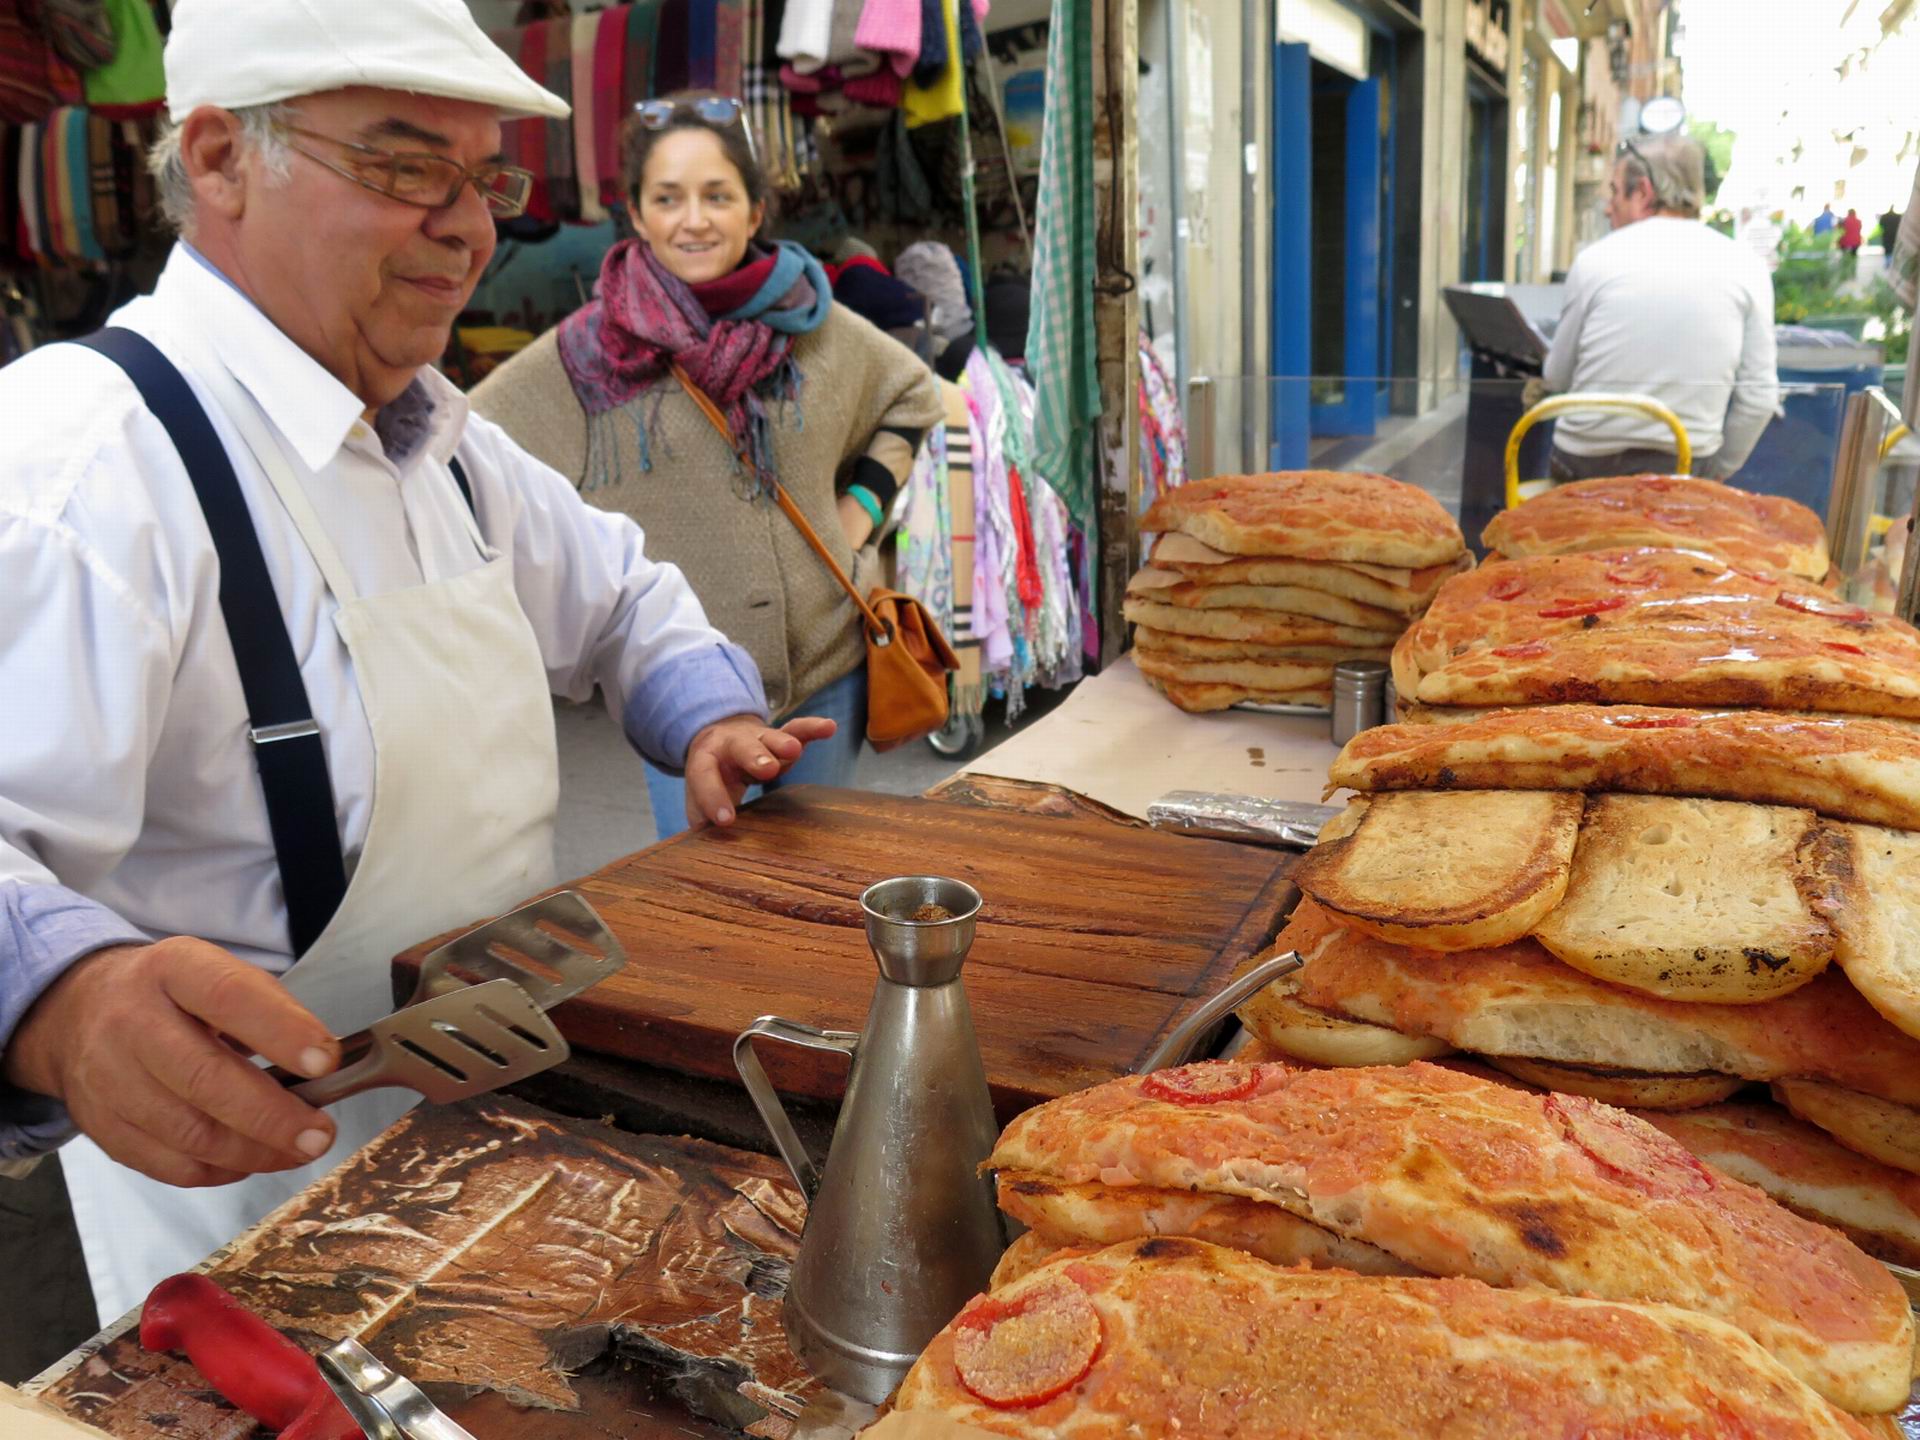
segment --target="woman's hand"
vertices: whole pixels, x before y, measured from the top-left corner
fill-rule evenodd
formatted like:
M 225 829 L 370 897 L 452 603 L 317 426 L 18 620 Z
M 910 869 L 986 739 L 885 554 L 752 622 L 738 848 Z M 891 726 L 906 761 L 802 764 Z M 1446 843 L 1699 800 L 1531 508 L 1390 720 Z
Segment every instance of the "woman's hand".
M 737 716 L 716 722 L 699 732 L 689 746 L 685 770 L 686 815 L 690 827 L 697 829 L 710 824 L 731 825 L 741 798 L 749 786 L 777 779 L 798 761 L 807 744 L 833 737 L 838 728 L 834 720 L 816 717 L 798 717 L 777 728 L 753 716 Z
M 859 551 L 867 542 L 875 528 L 870 515 L 858 501 L 849 495 L 843 494 L 837 499 L 837 513 L 840 524 L 852 550 Z

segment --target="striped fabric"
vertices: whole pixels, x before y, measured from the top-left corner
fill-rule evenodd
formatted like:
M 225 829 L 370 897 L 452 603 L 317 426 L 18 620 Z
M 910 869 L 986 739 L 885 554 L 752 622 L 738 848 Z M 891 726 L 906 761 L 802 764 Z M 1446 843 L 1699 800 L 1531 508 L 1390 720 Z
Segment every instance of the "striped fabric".
M 584 223 L 596 224 L 606 220 L 607 214 L 600 202 L 600 174 L 597 151 L 598 131 L 594 108 L 597 37 L 602 17 L 594 14 L 576 16 L 571 23 L 570 48 L 570 92 L 574 108 L 572 118 L 565 128 L 571 131 L 579 198 L 579 216 Z
M 1095 424 L 1101 413 L 1094 328 L 1095 212 L 1093 173 L 1092 14 L 1087 0 L 1053 0 L 1046 72 L 1040 191 L 1048 200 L 1037 215 L 1031 315 L 1026 354 L 1028 371 L 1038 392 L 1034 422 L 1034 464 L 1065 502 L 1076 525 L 1095 534 L 1094 466 Z

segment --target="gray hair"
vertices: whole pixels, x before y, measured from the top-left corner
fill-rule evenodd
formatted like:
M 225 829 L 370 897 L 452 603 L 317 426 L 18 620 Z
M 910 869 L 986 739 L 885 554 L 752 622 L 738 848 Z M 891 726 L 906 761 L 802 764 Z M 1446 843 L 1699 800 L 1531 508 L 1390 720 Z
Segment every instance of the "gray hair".
M 1705 201 L 1705 157 L 1703 147 L 1690 137 L 1674 134 L 1632 138 L 1624 142 L 1620 159 L 1629 187 L 1644 180 L 1652 187 L 1657 211 L 1697 216 Z
M 180 127 L 166 121 L 147 155 L 147 166 L 157 182 L 158 196 L 164 217 L 177 233 L 190 239 L 193 225 L 195 196 L 182 152 Z M 291 153 L 277 127 L 294 119 L 294 113 L 287 104 L 275 103 L 235 109 L 232 113 L 240 122 L 245 146 L 257 153 L 268 175 L 276 182 L 284 182 L 291 173 Z

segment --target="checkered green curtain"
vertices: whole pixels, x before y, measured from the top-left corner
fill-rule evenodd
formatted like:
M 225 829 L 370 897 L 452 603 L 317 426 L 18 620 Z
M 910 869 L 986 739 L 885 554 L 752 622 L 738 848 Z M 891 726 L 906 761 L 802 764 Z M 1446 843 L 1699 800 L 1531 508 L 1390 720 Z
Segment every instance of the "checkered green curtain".
M 1052 0 L 1031 310 L 1025 362 L 1037 392 L 1034 465 L 1066 503 L 1076 523 L 1090 535 L 1095 532 L 1094 465 L 1097 419 L 1101 412 L 1094 329 L 1095 215 L 1093 144 L 1092 0 Z

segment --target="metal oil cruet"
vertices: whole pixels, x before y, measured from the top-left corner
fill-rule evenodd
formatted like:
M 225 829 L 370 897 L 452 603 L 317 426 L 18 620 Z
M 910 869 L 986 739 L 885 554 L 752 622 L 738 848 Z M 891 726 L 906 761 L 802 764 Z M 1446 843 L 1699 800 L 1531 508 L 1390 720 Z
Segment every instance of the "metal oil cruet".
M 809 1205 L 808 1216 L 785 1303 L 786 1328 L 797 1357 L 833 1389 L 876 1404 L 891 1394 L 926 1344 L 986 1282 L 1007 1241 L 989 1181 L 977 1171 L 999 1134 L 961 974 L 982 900 L 972 887 L 951 879 L 911 875 L 874 884 L 861 897 L 868 940 L 881 973 L 861 1032 L 825 1031 L 769 1015 L 739 1035 L 733 1052 L 741 1078 Z M 816 1171 L 755 1053 L 756 1036 L 848 1055 L 853 1063 L 824 1171 Z

